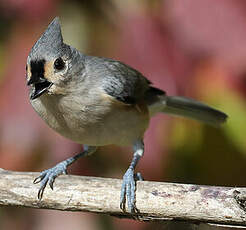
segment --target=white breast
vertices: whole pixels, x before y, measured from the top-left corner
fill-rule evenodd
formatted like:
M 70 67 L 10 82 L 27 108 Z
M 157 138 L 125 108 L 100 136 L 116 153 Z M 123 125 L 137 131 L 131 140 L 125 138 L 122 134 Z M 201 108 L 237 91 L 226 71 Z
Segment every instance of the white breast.
M 43 94 L 41 97 L 31 101 L 32 106 L 44 121 L 53 129 L 62 135 L 78 143 L 95 146 L 99 146 L 111 144 L 122 145 L 130 145 L 137 139 L 142 138 L 143 135 L 148 125 L 149 118 L 148 113 L 134 106 L 122 105 L 104 97 L 100 96 L 96 97 L 88 103 L 87 98 L 77 98 L 65 96 Z

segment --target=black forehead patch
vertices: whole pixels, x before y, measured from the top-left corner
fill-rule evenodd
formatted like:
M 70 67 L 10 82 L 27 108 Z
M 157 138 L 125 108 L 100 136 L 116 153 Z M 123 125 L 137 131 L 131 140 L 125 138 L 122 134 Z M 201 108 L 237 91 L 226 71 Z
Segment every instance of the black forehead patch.
M 32 75 L 44 76 L 44 68 L 45 60 L 43 59 L 39 60 L 30 61 L 32 62 L 30 64 L 31 70 Z

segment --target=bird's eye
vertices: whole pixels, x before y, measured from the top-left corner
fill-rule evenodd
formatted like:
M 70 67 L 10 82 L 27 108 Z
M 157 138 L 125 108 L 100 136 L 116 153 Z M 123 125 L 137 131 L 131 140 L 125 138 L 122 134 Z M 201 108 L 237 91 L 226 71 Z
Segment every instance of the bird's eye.
M 60 57 L 56 59 L 54 63 L 54 68 L 57 70 L 63 70 L 65 66 L 65 62 L 63 61 L 61 57 Z

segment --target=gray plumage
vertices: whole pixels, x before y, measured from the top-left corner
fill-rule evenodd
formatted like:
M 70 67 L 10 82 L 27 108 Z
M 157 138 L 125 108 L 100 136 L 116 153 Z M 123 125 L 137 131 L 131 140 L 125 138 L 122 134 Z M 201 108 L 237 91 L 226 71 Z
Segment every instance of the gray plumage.
M 62 54 L 68 54 L 70 49 L 69 48 L 64 42 L 63 44 L 63 38 L 61 35 L 61 29 L 58 18 L 55 18 L 50 24 L 46 30 L 37 41 L 32 48 L 30 53 L 28 57 L 29 60 L 36 60 L 44 57 L 48 60 L 50 60 Z
M 32 48 L 27 59 L 27 83 L 30 87 L 30 101 L 33 107 L 43 120 L 53 129 L 62 135 L 85 146 L 83 152 L 58 164 L 53 168 L 43 171 L 35 181 L 42 183 L 38 195 L 41 199 L 47 182 L 52 187 L 55 179 L 59 174 L 66 173 L 67 166 L 78 158 L 95 152 L 96 147 L 110 144 L 123 145 L 133 145 L 134 156 L 130 165 L 123 178 L 120 207 L 124 210 L 126 196 L 129 209 L 132 213 L 135 209 L 135 192 L 134 169 L 139 159 L 143 154 L 144 148 L 142 140 L 149 123 L 149 119 L 157 113 L 161 112 L 190 118 L 214 125 L 218 125 L 226 121 L 227 115 L 200 102 L 183 97 L 167 96 L 165 92 L 152 86 L 150 81 L 136 70 L 118 61 L 109 59 L 84 55 L 74 48 L 64 43 L 58 18 L 55 18 Z

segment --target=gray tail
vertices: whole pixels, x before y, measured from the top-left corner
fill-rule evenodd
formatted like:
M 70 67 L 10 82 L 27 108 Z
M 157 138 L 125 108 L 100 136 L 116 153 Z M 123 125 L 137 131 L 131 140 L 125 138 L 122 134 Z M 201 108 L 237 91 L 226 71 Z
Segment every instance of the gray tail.
M 224 113 L 198 101 L 189 98 L 174 96 L 166 96 L 164 102 L 165 106 L 163 106 L 162 112 L 174 115 L 182 116 L 185 117 L 200 121 L 211 125 L 217 126 L 225 122 L 228 116 Z
M 226 121 L 228 116 L 224 113 L 209 106 L 193 99 L 188 98 L 184 97 L 174 96 L 168 96 L 162 91 L 158 89 L 151 87 L 148 93 L 147 97 L 147 101 L 151 117 L 152 116 L 159 112 L 185 117 L 203 122 L 214 126 L 218 126 Z

